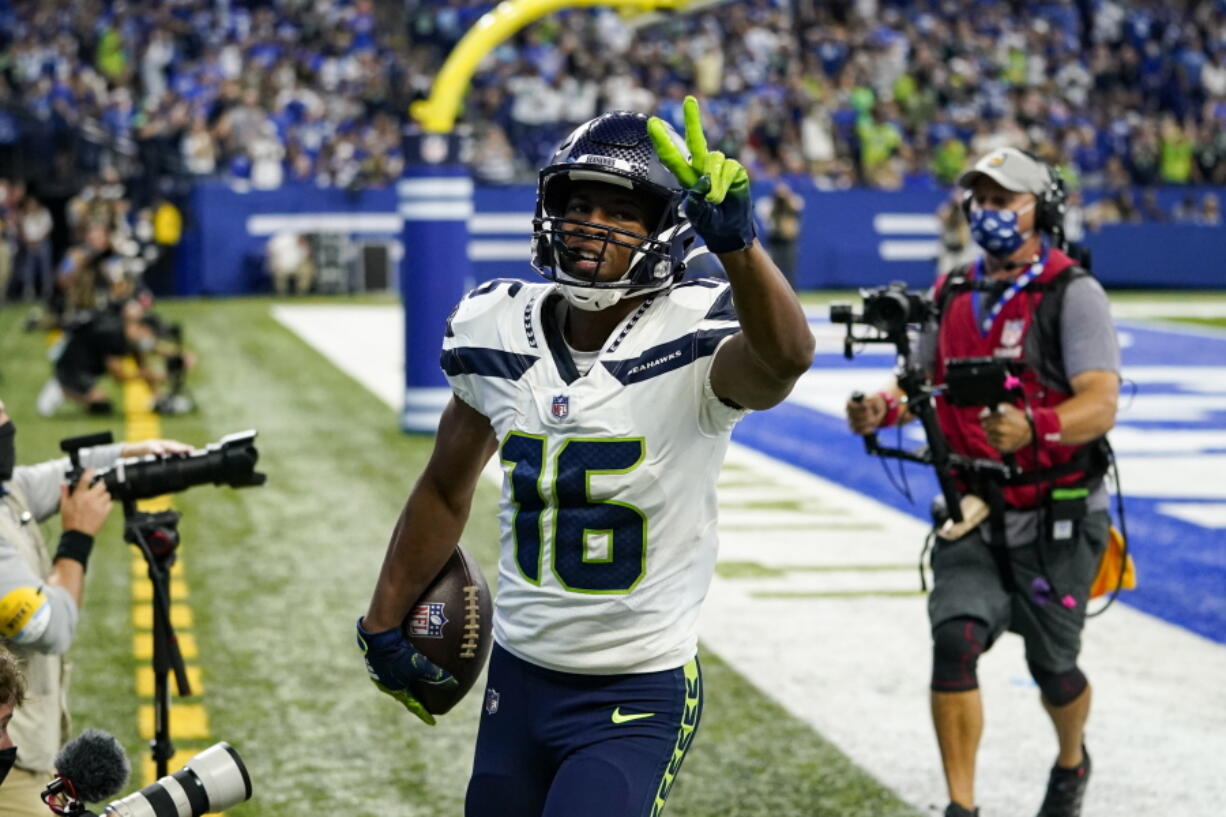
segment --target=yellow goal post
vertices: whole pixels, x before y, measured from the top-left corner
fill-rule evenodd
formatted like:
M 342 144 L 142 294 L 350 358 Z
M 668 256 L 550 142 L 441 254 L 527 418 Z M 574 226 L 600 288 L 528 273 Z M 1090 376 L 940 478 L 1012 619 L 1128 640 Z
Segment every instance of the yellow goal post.
M 599 7 L 617 8 L 627 19 L 650 19 L 654 12 L 692 10 L 713 5 L 727 0 L 506 0 L 481 17 L 464 36 L 448 56 L 434 82 L 429 98 L 411 103 L 410 115 L 428 133 L 450 133 L 453 128 L 471 79 L 481 61 L 488 53 L 527 25 L 549 14 L 568 8 Z

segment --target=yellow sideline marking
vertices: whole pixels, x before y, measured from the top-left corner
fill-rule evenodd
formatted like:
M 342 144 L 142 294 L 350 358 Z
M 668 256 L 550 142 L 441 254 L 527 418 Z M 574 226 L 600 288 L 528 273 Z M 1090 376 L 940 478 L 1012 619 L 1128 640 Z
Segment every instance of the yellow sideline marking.
M 152 632 L 135 632 L 133 638 L 133 652 L 136 658 L 143 660 L 151 660 L 153 653 L 153 645 Z M 177 636 L 182 657 L 186 660 L 197 658 L 199 653 L 194 634 L 190 632 L 182 632 L 176 629 Z
M 168 763 L 168 774 L 172 774 L 182 768 L 196 754 L 196 750 L 175 750 Z M 145 752 L 141 761 L 141 772 L 143 780 L 151 783 L 157 779 L 155 764 L 149 754 Z
M 148 574 L 148 566 L 143 557 L 134 549 L 132 552 L 134 557 L 131 563 L 132 575 L 137 578 L 145 578 Z M 183 558 L 180 554 L 172 566 L 170 571 L 172 578 L 181 578 L 183 574 Z
M 152 582 L 147 581 L 143 582 L 134 582 L 132 596 L 133 600 L 137 602 L 151 602 L 153 597 Z M 171 579 L 170 586 L 171 602 L 184 600 L 188 595 L 186 582 L 181 579 Z
M 203 739 L 209 737 L 208 720 L 204 706 L 200 704 L 185 704 L 173 702 L 170 708 L 170 731 L 172 739 L 176 744 L 183 739 Z M 138 723 L 140 737 L 144 739 L 154 738 L 154 705 L 150 703 L 140 705 Z M 178 770 L 171 767 L 170 772 Z
M 193 624 L 193 614 L 189 605 L 172 602 L 170 611 L 172 625 L 177 631 L 191 628 Z M 140 604 L 133 607 L 133 625 L 138 630 L 153 630 L 153 609 L 152 604 Z
M 153 668 L 147 664 L 137 668 L 136 688 L 138 695 L 144 698 L 152 698 L 155 690 Z M 198 665 L 186 665 L 186 669 L 189 683 L 194 696 L 201 696 L 204 692 L 201 670 Z M 173 672 L 167 677 L 172 693 L 176 690 Z
M 204 691 L 200 666 L 192 662 L 199 654 L 195 635 L 190 631 L 195 621 L 187 601 L 189 594 L 182 560 L 177 558 L 170 571 L 171 621 L 176 633 L 192 693 L 191 703 L 178 699 L 173 673 L 169 676 L 170 692 L 170 735 L 177 748 L 168 765 L 168 772 L 174 772 L 210 743 L 207 711 L 200 699 Z M 143 739 L 153 739 L 155 731 L 154 672 L 148 662 L 153 652 L 153 634 L 152 583 L 146 580 L 149 568 L 138 552 L 131 565 L 132 587 L 133 655 L 145 664 L 136 668 L 136 687 L 138 696 L 145 701 L 138 708 L 138 732 Z M 147 384 L 138 378 L 135 363 L 130 358 L 125 365 L 128 378 L 123 381 L 122 400 L 126 440 L 135 441 L 160 438 L 160 418 L 151 411 L 153 396 Z M 149 512 L 170 510 L 173 506 L 170 494 L 137 502 L 138 510 Z M 145 754 L 141 761 L 142 786 L 157 780 L 155 765 L 150 755 Z

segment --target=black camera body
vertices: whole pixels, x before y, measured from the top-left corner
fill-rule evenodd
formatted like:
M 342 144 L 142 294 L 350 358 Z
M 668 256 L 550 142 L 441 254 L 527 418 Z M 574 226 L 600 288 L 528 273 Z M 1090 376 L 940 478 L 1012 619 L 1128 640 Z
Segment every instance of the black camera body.
M 908 326 L 926 323 L 934 313 L 933 305 L 924 294 L 908 290 L 905 283 L 896 281 L 882 287 L 860 290 L 863 305 L 861 315 L 856 315 L 849 304 L 836 303 L 830 306 L 830 319 L 832 323 L 851 325 L 856 323 L 871 326 L 886 334 L 893 335 L 905 332 Z
M 1023 396 L 1020 380 L 1016 376 L 1021 367 L 1016 361 L 992 357 L 952 358 L 946 363 L 944 397 L 949 404 L 962 407 L 987 406 L 994 407 L 1001 403 L 1011 403 Z
M 111 467 L 97 472 L 93 481 L 102 481 L 113 499 L 128 502 L 174 493 L 202 484 L 226 485 L 237 488 L 264 484 L 267 475 L 255 471 L 259 455 L 254 443 L 258 431 L 248 430 L 229 435 L 203 449 L 183 455 L 150 456 L 120 459 Z M 110 432 L 61 440 L 61 449 L 69 454 L 71 466 L 65 477 L 70 486 L 77 483 L 83 470 L 79 461 L 80 448 L 112 442 Z

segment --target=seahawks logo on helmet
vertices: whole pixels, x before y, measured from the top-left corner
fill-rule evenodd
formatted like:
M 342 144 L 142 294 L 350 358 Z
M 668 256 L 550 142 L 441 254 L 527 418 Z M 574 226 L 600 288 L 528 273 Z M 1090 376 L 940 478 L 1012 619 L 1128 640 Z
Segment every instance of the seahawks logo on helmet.
M 622 298 L 666 290 L 684 275 L 686 255 L 696 237 L 680 206 L 685 193 L 671 172 L 659 160 L 646 129 L 647 116 L 639 113 L 615 112 L 605 114 L 579 126 L 559 145 L 546 167 L 540 172 L 533 224 L 533 265 L 544 278 L 561 283 L 568 298 L 580 308 L 605 309 Z M 632 189 L 645 205 L 649 230 L 645 235 L 565 216 L 574 183 L 595 181 Z M 626 274 L 615 281 L 598 281 L 599 263 L 590 276 L 577 275 L 565 268 L 569 251 L 564 237 L 602 235 L 604 243 L 597 257 L 602 261 L 610 244 L 626 247 L 634 251 Z M 678 145 L 687 153 L 680 135 L 673 135 Z

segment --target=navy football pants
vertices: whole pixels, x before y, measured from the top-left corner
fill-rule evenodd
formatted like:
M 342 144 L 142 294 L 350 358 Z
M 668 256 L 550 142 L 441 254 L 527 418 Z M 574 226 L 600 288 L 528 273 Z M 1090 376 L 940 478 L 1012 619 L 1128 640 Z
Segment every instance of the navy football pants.
M 472 773 L 467 792 L 465 817 L 649 817 L 659 815 L 698 726 L 702 704 L 701 672 L 696 658 L 682 668 L 652 673 L 600 676 L 555 672 L 519 659 L 495 643 L 492 654 Z

